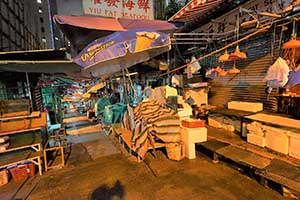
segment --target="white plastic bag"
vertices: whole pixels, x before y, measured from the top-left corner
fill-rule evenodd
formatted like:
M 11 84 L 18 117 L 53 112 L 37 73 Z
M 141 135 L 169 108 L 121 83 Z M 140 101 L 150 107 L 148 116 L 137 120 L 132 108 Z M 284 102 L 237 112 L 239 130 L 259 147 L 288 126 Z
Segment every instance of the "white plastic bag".
M 278 57 L 278 58 L 274 63 L 274 64 L 269 67 L 266 77 L 264 79 L 265 82 L 267 82 L 268 87 L 274 87 L 272 88 L 279 87 L 283 87 L 288 81 L 289 67 L 284 59 L 280 57 Z

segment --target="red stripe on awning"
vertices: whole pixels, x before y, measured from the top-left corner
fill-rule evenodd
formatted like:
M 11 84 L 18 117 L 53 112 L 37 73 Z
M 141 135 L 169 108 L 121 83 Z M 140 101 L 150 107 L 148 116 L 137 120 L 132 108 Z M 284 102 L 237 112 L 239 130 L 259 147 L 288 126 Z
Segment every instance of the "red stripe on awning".
M 76 16 L 69 16 L 55 15 L 54 17 L 54 21 L 59 24 L 62 25 L 68 25 L 89 29 L 108 31 L 124 31 L 134 29 L 148 29 L 160 31 L 177 29 L 177 27 L 173 24 L 167 21 L 159 20 L 148 20 L 126 19 L 121 19 L 104 18 L 98 17 Z
M 219 7 L 220 5 L 221 4 L 225 2 L 227 0 L 195 0 L 191 1 L 174 15 L 167 21 L 189 22 L 191 21 L 191 20 L 189 16 L 196 16 L 198 17 L 203 16 L 212 10 L 213 10 Z

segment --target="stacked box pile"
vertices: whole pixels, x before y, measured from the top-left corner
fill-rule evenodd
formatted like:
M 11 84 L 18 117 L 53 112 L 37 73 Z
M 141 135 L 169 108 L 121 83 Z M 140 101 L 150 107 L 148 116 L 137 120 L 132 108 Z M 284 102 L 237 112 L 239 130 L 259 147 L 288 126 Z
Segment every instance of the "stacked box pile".
M 265 133 L 264 126 L 260 123 L 257 122 L 253 122 L 247 125 L 248 134 L 247 135 L 247 142 L 261 147 L 265 147 L 266 146 Z

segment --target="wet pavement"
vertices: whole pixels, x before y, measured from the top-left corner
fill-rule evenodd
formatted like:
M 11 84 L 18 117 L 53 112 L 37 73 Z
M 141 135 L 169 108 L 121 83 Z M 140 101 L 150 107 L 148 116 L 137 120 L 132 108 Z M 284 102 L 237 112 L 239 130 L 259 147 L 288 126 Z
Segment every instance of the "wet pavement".
M 91 132 L 92 127 L 68 136 L 68 142 L 72 143 L 71 149 L 71 153 L 64 168 L 51 170 L 45 173 L 41 176 L 35 176 L 38 180 L 30 193 L 28 199 L 34 200 L 47 199 L 59 200 L 72 199 L 100 199 L 110 200 L 117 199 L 140 200 L 155 199 L 162 200 L 177 199 L 188 200 L 193 199 L 208 200 L 229 199 L 227 200 L 251 199 L 255 200 L 264 199 L 276 200 L 284 199 L 280 194 L 272 190 L 264 188 L 256 181 L 244 175 L 223 163 L 216 164 L 212 163 L 210 159 L 204 155 L 198 154 L 196 160 L 183 160 L 179 162 L 168 160 L 163 150 L 157 152 L 157 159 L 149 152 L 146 156 L 144 162 L 138 163 L 123 150 L 113 136 L 108 137 L 103 134 L 99 128 Z M 12 181 L 7 185 L 0 187 L 0 200 L 3 191 L 11 191 L 16 188 L 16 184 Z M 81 125 L 83 120 L 87 124 L 85 128 L 96 125 L 87 119 L 81 118 L 77 122 Z M 67 125 L 70 130 L 78 130 L 75 121 L 70 120 Z M 79 117 L 77 113 L 71 113 L 69 119 L 72 117 Z

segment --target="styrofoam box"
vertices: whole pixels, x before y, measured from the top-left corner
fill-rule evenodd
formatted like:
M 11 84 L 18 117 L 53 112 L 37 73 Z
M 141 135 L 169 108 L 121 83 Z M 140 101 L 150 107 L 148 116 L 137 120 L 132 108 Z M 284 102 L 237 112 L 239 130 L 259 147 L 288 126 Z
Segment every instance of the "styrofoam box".
M 181 127 L 181 139 L 184 143 L 189 145 L 192 144 L 196 143 L 203 142 L 207 141 L 207 129 L 206 127 L 196 128 L 191 128 Z
M 261 147 L 265 147 L 266 145 L 266 141 L 264 137 L 259 135 L 253 134 L 247 134 L 247 142 Z
M 228 109 L 233 109 L 238 110 L 251 112 L 255 112 L 262 111 L 263 109 L 263 104 L 261 103 L 246 102 L 238 101 L 230 101 L 232 102 L 228 102 Z
M 273 150 L 287 155 L 289 151 L 289 138 L 284 130 L 268 127 L 266 133 L 265 132 L 266 143 L 266 147 L 267 147 Z
M 300 159 L 300 132 L 299 134 L 295 133 L 290 133 L 288 134 L 290 138 L 289 139 L 289 154 L 290 156 L 295 158 Z
M 195 146 L 194 142 L 193 144 L 189 144 L 189 145 L 184 143 L 185 147 L 185 154 L 186 158 L 191 159 L 195 159 L 196 157 L 196 153 Z

